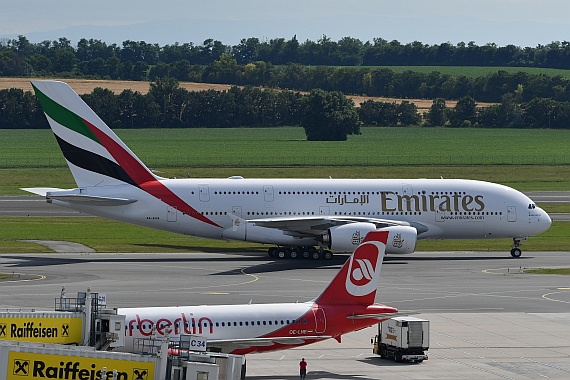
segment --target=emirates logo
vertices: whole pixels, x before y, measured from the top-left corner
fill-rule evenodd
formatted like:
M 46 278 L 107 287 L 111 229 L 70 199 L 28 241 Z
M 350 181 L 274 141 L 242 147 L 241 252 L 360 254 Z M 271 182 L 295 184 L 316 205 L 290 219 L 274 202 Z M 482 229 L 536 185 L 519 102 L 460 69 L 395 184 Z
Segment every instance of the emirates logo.
M 392 244 L 392 246 L 396 248 L 402 248 L 404 240 L 405 239 L 402 239 L 400 232 L 393 237 Z
M 363 239 L 363 238 L 361 235 L 360 231 L 355 231 L 352 236 L 352 245 L 358 246 L 359 245 L 360 245 Z

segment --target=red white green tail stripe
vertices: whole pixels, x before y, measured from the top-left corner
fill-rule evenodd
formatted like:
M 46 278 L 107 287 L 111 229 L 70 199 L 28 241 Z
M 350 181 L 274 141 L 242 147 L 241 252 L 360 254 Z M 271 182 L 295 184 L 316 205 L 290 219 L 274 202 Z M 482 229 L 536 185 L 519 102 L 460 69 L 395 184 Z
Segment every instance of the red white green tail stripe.
M 129 184 L 139 188 L 159 199 L 183 213 L 209 224 L 217 226 L 217 224 L 199 213 L 164 185 L 136 156 L 102 120 L 83 101 L 66 83 L 55 81 L 32 81 L 33 88 L 77 183 L 79 187 L 110 185 Z

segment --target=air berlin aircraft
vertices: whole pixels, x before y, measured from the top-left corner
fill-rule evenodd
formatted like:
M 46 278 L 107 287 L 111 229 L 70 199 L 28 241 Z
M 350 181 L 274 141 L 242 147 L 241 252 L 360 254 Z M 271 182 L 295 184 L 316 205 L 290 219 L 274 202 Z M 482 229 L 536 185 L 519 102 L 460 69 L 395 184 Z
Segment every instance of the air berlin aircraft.
M 380 230 L 389 231 L 386 254 L 410 253 L 415 251 L 417 239 L 470 239 L 513 238 L 511 256 L 518 257 L 522 254 L 520 243 L 528 237 L 545 231 L 552 225 L 549 215 L 521 192 L 505 186 L 482 181 L 451 179 L 248 179 L 238 176 L 222 179 L 168 179 L 159 177 L 150 171 L 119 138 L 83 101 L 66 83 L 55 81 L 32 81 L 32 85 L 77 184 L 75 189 L 43 188 L 28 188 L 23 190 L 44 196 L 48 202 L 85 213 L 134 224 L 177 233 L 215 239 L 247 241 L 273 245 L 267 252 L 271 257 L 305 257 L 331 259 L 331 250 L 352 252 L 368 232 Z
M 389 231 L 373 231 L 368 233 L 361 243 L 321 295 L 311 302 L 291 303 L 169 307 L 125 308 L 118 309 L 118 314 L 126 316 L 126 341 L 125 350 L 132 351 L 135 339 L 149 337 L 153 332 L 153 324 L 157 336 L 161 337 L 168 331 L 172 340 L 177 341 L 181 333 L 199 335 L 207 338 L 207 349 L 219 352 L 238 354 L 245 354 L 287 349 L 333 338 L 340 342 L 342 335 L 376 324 L 380 321 L 389 318 L 397 313 L 396 308 L 374 303 L 384 254 Z

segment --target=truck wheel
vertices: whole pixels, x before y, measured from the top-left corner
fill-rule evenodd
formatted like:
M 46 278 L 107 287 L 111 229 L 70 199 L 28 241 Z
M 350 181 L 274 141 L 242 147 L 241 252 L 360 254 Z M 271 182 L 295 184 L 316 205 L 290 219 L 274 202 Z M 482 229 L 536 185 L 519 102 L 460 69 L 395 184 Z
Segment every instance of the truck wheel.
M 396 362 L 400 362 L 401 360 L 401 354 L 399 353 L 395 353 L 394 356 L 394 361 Z

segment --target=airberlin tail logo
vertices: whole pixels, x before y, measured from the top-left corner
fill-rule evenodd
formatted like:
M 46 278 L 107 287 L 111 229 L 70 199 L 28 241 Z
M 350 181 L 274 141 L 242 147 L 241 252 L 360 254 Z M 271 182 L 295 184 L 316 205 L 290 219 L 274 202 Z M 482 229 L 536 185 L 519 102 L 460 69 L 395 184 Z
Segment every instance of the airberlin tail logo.
M 350 260 L 346 281 L 346 289 L 348 293 L 354 296 L 362 296 L 367 295 L 376 290 L 380 272 L 380 266 L 378 265 L 379 255 L 384 244 L 376 241 L 370 241 L 359 246 Z

